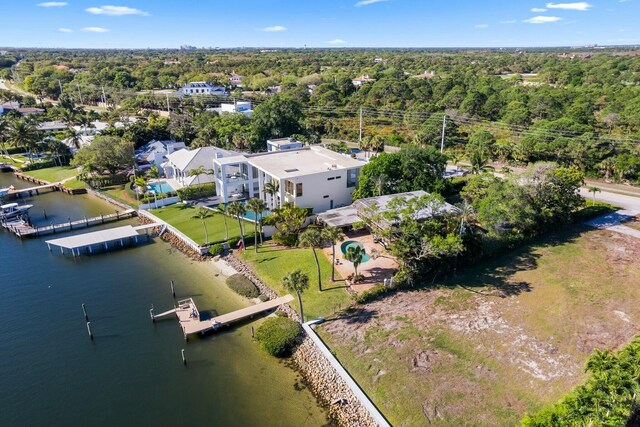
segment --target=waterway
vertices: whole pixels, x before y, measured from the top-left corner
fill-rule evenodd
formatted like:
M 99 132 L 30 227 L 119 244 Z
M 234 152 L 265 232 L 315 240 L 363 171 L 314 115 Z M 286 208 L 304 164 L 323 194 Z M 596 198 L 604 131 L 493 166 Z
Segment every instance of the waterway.
M 251 337 L 251 327 L 258 323 L 246 323 L 217 334 L 185 342 L 175 318 L 153 324 L 148 314 L 152 303 L 157 313 L 173 307 L 169 281 L 175 280 L 177 298 L 193 297 L 200 310 L 211 309 L 224 313 L 249 305 L 248 301 L 229 290 L 213 264 L 193 262 L 160 239 L 142 246 L 91 256 L 73 257 L 46 250 L 45 237 L 21 240 L 0 228 L 0 426 L 140 426 L 319 426 L 327 423 L 326 413 L 302 384 L 299 375 L 283 363 L 263 353 Z M 92 196 L 69 196 L 58 192 L 30 198 L 32 221 L 42 225 L 114 212 L 112 206 Z M 0 186 L 29 187 L 11 174 L 2 173 L 0 177 Z M 93 329 L 94 341 L 89 339 L 81 306 L 85 303 Z M 188 364 L 182 365 L 181 351 L 184 347 Z

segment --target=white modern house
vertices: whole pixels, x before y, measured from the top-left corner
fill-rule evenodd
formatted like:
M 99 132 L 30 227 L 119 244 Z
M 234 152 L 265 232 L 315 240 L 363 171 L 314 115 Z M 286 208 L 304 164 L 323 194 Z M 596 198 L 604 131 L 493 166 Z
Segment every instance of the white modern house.
M 214 182 L 214 176 L 210 173 L 213 162 L 216 157 L 229 156 L 237 155 L 237 153 L 215 147 L 204 147 L 193 150 L 183 148 L 166 155 L 166 161 L 160 165 L 167 179 L 174 180 L 171 187 L 177 188 L 194 185 Z M 199 176 L 191 176 L 190 171 L 198 168 L 202 166 L 206 172 Z
M 304 143 L 293 138 L 282 138 L 278 139 L 273 139 L 267 140 L 267 151 L 271 152 L 276 151 L 285 151 L 290 150 L 299 149 L 304 147 Z
M 224 97 L 228 96 L 226 89 L 222 86 L 217 86 L 212 84 L 208 82 L 191 82 L 186 84 L 181 88 L 179 90 L 180 94 L 188 96 L 199 95 L 212 95 Z
M 240 113 L 250 117 L 253 113 L 251 102 L 247 101 L 237 101 L 233 103 L 222 103 L 219 107 L 208 109 L 208 110 L 217 112 L 218 114 L 227 113 Z
M 161 173 L 164 173 L 162 165 L 166 160 L 166 156 L 178 150 L 187 148 L 184 142 L 178 142 L 174 140 L 163 140 L 165 141 L 152 140 L 135 151 L 136 164 L 143 170 L 156 165 Z
M 357 186 L 358 178 L 364 163 L 345 155 L 320 147 L 314 146 L 289 150 L 254 154 L 238 154 L 231 156 L 219 156 L 213 160 L 214 178 L 216 185 L 216 192 L 223 203 L 255 197 L 263 199 L 271 209 L 289 201 L 299 207 L 312 208 L 315 214 L 334 208 L 351 204 L 353 192 Z M 266 191 L 269 187 L 274 188 L 276 193 L 271 194 Z
M 369 82 L 375 82 L 376 80 L 375 78 L 371 78 L 368 74 L 352 79 L 352 84 L 356 87 L 358 88 Z

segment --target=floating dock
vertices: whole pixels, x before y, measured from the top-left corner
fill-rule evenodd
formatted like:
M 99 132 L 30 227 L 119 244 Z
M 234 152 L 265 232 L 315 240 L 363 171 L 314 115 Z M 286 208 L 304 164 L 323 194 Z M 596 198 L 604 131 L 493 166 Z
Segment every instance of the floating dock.
M 34 227 L 30 225 L 25 221 L 21 220 L 9 221 L 2 223 L 3 227 L 20 237 L 35 237 L 47 234 L 53 234 L 60 232 L 69 231 L 80 228 L 87 228 L 92 226 L 104 224 L 110 222 L 132 218 L 138 214 L 134 209 L 129 209 L 122 212 L 116 211 L 114 214 L 102 215 L 98 217 L 89 218 L 58 224 L 41 227 Z
M 151 317 L 154 321 L 160 318 L 175 314 L 178 319 L 186 340 L 191 335 L 219 329 L 221 327 L 242 319 L 267 311 L 271 310 L 279 306 L 293 301 L 293 297 L 290 294 L 285 296 L 238 310 L 233 312 L 207 319 L 203 319 L 192 298 L 190 298 L 178 301 L 178 306 L 171 310 L 155 315 L 151 312 Z
M 91 254 L 95 251 L 103 248 L 106 250 L 127 245 L 134 243 L 138 243 L 139 238 L 145 236 L 149 238 L 149 230 L 158 227 L 163 227 L 162 224 L 155 223 L 135 227 L 130 225 L 114 228 L 57 239 L 45 241 L 50 251 L 55 247 L 59 248 L 64 255 L 65 249 L 70 250 L 73 256 L 79 256 L 83 252 Z M 141 231 L 145 231 L 144 235 L 139 234 Z

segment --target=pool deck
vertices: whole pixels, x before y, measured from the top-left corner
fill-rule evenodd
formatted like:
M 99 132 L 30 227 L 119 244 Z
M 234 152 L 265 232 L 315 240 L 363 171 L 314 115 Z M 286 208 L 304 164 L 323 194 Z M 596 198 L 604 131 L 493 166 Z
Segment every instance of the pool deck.
M 364 275 L 364 281 L 350 287 L 354 292 L 360 293 L 371 288 L 376 284 L 383 283 L 385 278 L 390 278 L 399 267 L 397 261 L 391 256 L 384 252 L 384 248 L 380 244 L 374 243 L 372 235 L 365 231 L 351 232 L 345 234 L 345 241 L 353 240 L 358 242 L 363 245 L 368 256 L 370 256 L 373 248 L 382 254 L 375 259 L 372 258 L 358 267 L 358 273 Z M 340 247 L 343 242 L 336 243 L 336 261 L 339 261 L 335 266 L 337 274 L 345 278 L 355 272 L 352 263 L 344 259 Z M 331 261 L 332 247 L 330 246 L 322 249 L 330 263 Z

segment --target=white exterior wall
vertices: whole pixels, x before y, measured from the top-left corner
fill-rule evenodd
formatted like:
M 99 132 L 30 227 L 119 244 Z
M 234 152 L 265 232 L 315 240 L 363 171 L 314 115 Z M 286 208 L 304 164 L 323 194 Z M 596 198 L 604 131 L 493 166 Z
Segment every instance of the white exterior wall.
M 302 183 L 302 197 L 293 197 L 285 192 L 285 180 L 282 180 L 281 187 L 281 194 L 286 198 L 283 200 L 294 202 L 296 206 L 305 208 L 309 207 L 313 208 L 313 213 L 316 214 L 326 211 L 330 209 L 350 205 L 352 202 L 352 194 L 357 186 L 347 188 L 347 169 L 342 170 L 329 171 L 317 174 L 288 179 L 295 183 Z M 334 180 L 327 180 L 333 176 Z M 330 205 L 333 200 L 333 206 Z

